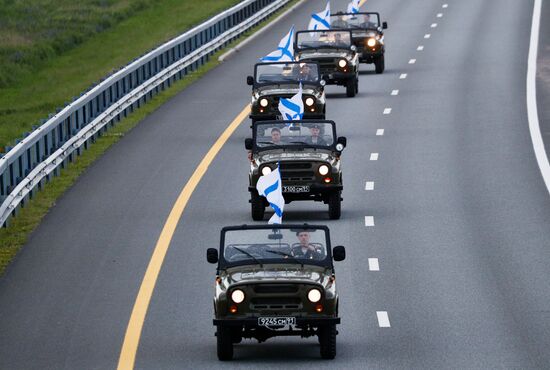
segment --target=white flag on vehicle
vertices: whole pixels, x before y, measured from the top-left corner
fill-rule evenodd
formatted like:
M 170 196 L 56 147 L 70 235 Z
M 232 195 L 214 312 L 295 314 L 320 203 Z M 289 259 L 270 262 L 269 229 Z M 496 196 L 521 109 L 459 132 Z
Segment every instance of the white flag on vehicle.
M 289 99 L 281 98 L 279 102 L 278 108 L 284 120 L 302 120 L 304 113 L 304 106 L 302 98 L 302 84 L 300 83 L 299 87 L 299 91 L 293 96 Z
M 310 22 L 308 26 L 308 30 L 326 30 L 330 29 L 330 2 L 327 2 L 326 8 L 322 12 L 312 14 Z
M 282 193 L 282 184 L 279 166 L 270 173 L 262 176 L 258 179 L 256 188 L 260 196 L 264 196 L 270 204 L 274 211 L 273 215 L 268 222 L 268 224 L 281 224 L 285 202 Z
M 275 62 L 294 61 L 294 47 L 293 43 L 294 35 L 294 26 L 292 26 L 288 33 L 283 37 L 279 43 L 277 50 L 272 52 L 266 56 L 259 59 L 263 62 Z
M 347 12 L 350 13 L 358 13 L 359 11 L 360 4 L 360 0 L 353 0 L 348 4 L 347 8 Z

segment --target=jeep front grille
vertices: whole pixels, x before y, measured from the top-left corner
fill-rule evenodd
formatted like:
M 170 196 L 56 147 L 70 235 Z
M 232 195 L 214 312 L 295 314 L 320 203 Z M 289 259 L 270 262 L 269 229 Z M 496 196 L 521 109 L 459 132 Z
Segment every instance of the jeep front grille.
M 289 181 L 287 182 L 306 181 L 315 181 L 315 174 L 312 163 L 308 162 L 280 162 L 280 170 L 283 183 Z
M 338 71 L 337 64 L 338 61 L 337 58 L 315 58 L 310 60 L 319 64 L 320 70 L 320 74 L 322 75 L 331 73 L 336 72 Z
M 260 294 L 283 293 L 298 293 L 298 285 L 294 284 L 258 284 L 254 286 L 254 292 Z
M 251 299 L 251 307 L 253 310 L 278 309 L 302 309 L 302 303 L 300 298 L 296 297 L 256 297 Z

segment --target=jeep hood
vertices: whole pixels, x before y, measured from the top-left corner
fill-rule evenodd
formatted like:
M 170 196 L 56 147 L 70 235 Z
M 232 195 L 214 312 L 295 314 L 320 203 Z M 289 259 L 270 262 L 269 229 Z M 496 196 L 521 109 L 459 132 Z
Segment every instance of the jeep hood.
M 308 51 L 300 52 L 299 57 L 300 60 L 305 59 L 328 58 L 352 58 L 353 56 L 351 51 L 345 52 L 347 51 L 325 49 L 327 50 Z
M 328 271 L 321 267 L 313 266 L 315 267 L 308 266 L 304 269 L 299 266 L 293 267 L 287 266 L 289 267 L 280 267 L 257 269 L 251 269 L 241 270 L 237 272 L 228 273 L 228 279 L 231 284 L 241 283 L 268 282 L 309 282 L 317 284 L 324 284 L 326 278 L 330 275 Z
M 258 90 L 259 97 L 270 95 L 275 95 L 279 96 L 286 95 L 293 95 L 297 94 L 299 90 L 299 86 L 297 85 L 286 85 L 282 87 L 276 87 L 278 88 L 270 87 L 265 87 Z M 301 92 L 305 95 L 318 95 L 315 89 L 305 86 L 304 85 Z
M 290 161 L 302 161 L 306 160 L 331 162 L 336 158 L 325 149 L 318 149 L 314 152 L 312 148 L 312 151 L 296 152 L 271 152 L 260 155 L 259 160 L 263 163 L 267 162 Z

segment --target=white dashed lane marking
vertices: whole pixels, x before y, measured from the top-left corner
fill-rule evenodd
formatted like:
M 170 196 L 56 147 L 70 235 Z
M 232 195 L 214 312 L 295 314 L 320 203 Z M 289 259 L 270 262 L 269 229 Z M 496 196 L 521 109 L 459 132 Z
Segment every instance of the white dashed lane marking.
M 388 314 L 387 311 L 378 311 L 376 312 L 379 325 L 381 328 L 391 327 Z
M 416 59 L 410 59 L 408 63 L 409 64 L 415 64 L 416 63 Z
M 384 134 L 384 129 L 377 129 L 376 134 L 376 136 L 383 136 Z
M 437 23 L 432 23 L 431 26 L 431 28 L 436 28 L 437 27 Z
M 403 74 L 401 74 L 399 78 L 400 79 L 406 79 L 407 78 L 407 74 L 405 73 Z
M 421 51 L 425 48 L 424 47 L 423 45 L 419 45 L 417 48 L 417 51 Z
M 365 184 L 365 189 L 366 191 L 370 191 L 374 190 L 374 182 L 372 181 L 367 181 Z
M 392 109 L 393 108 L 385 108 L 383 112 L 384 115 L 387 115 L 391 113 Z
M 379 153 L 371 153 L 370 156 L 370 160 L 373 161 L 377 161 L 379 157 Z
M 368 258 L 369 270 L 372 271 L 380 271 L 379 264 L 378 258 Z
M 444 4 L 443 3 L 442 8 L 447 8 L 448 6 L 448 4 Z
M 431 36 L 431 34 L 425 34 L 424 37 L 424 39 L 429 39 Z
M 440 18 L 444 15 L 442 13 L 438 13 L 437 16 L 439 18 Z
M 372 216 L 365 216 L 365 226 L 368 227 L 373 227 L 374 225 L 374 217 Z
M 397 96 L 399 94 L 399 90 L 395 89 L 396 90 L 392 90 L 391 95 L 393 96 Z

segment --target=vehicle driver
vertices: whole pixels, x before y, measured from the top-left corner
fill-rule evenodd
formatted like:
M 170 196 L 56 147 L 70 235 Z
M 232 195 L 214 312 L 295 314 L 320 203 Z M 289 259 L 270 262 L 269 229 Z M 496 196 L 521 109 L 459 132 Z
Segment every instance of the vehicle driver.
M 279 128 L 276 127 L 271 130 L 271 140 L 273 144 L 280 145 L 282 144 L 281 139 L 281 132 Z
M 316 77 L 318 76 L 314 76 L 313 72 L 310 66 L 306 63 L 301 63 L 299 69 L 298 80 L 303 81 L 316 81 Z
M 306 139 L 306 143 L 310 144 L 321 145 L 327 145 L 326 141 L 320 136 L 320 125 L 316 124 L 310 127 L 310 129 L 311 137 L 310 137 Z
M 369 14 L 365 14 L 363 17 L 363 20 L 362 27 L 367 28 L 377 28 L 377 24 L 374 24 L 376 23 L 370 21 L 370 16 Z
M 307 231 L 297 231 L 296 235 L 299 241 L 299 245 L 292 247 L 291 254 L 295 257 L 300 258 L 320 260 L 322 257 L 321 253 L 316 250 L 314 246 L 309 243 L 310 237 L 310 233 Z

